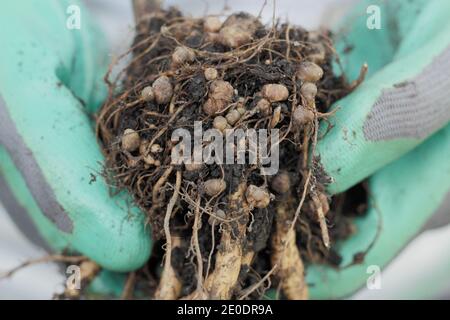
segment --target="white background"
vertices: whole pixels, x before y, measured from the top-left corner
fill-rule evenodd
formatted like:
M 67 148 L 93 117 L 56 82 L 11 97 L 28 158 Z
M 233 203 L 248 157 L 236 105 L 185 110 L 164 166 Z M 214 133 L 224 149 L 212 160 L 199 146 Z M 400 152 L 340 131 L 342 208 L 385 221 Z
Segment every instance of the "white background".
M 443 228 L 426 232 L 411 242 L 408 246 L 382 273 L 382 290 L 363 289 L 352 298 L 357 299 L 369 299 L 450 298 L 450 229 L 450 225 Z M 65 278 L 55 264 L 44 264 L 30 267 L 16 274 L 12 279 L 0 280 L 0 299 L 50 299 L 55 291 L 60 291 Z M 119 53 L 125 51 L 133 37 L 132 26 L 132 14 L 130 0 L 88 0 L 87 2 L 93 13 L 105 30 L 112 49 L 111 54 Z M 309 29 L 334 22 L 353 0 L 278 0 L 277 5 L 277 15 Z M 11 221 L 0 202 L 0 272 L 7 270 L 28 259 L 44 256 L 45 252 L 27 241 Z M 220 13 L 225 4 L 222 0 L 198 0 L 182 1 L 166 1 L 178 5 L 183 11 L 195 16 L 202 16 L 207 9 L 209 13 Z M 234 11 L 243 10 L 257 15 L 264 0 L 228 0 L 228 6 Z M 272 14 L 271 0 L 262 15 L 265 21 L 270 21 Z M 419 286 L 423 290 L 416 290 Z

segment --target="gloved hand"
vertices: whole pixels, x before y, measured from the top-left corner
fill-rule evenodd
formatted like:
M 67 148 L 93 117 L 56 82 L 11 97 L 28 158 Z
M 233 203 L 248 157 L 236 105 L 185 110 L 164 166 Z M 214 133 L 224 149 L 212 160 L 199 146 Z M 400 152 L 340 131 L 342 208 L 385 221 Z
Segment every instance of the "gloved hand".
M 364 259 L 364 263 L 340 270 L 317 266 L 311 267 L 307 272 L 308 283 L 313 284 L 310 291 L 311 298 L 337 298 L 347 296 L 363 286 L 370 275 L 368 266 L 374 265 L 383 268 L 435 215 L 444 214 L 449 218 L 450 202 L 450 97 L 450 2 L 445 0 L 383 1 L 360 1 L 337 30 L 337 48 L 340 54 L 346 76 L 350 79 L 356 78 L 363 63 L 367 61 L 370 71 L 365 82 L 354 92 L 336 104 L 340 108 L 331 120 L 333 128 L 318 144 L 316 153 L 324 170 L 333 179 L 327 190 L 332 194 L 342 192 L 369 176 L 370 202 L 367 215 L 357 220 L 357 234 L 339 244 L 338 249 L 343 257 L 342 266 L 352 262 L 354 254 L 365 251 L 374 242 Z M 381 29 L 368 29 L 367 22 L 371 23 L 378 6 L 380 10 Z
M 102 79 L 106 71 L 108 53 L 101 35 L 89 19 L 88 12 L 76 1 L 61 1 L 15 0 L 0 3 L 0 37 L 2 45 L 0 52 L 0 176 L 3 180 L 3 187 L 9 187 L 9 194 L 2 190 L 2 197 L 17 204 L 11 213 L 14 217 L 23 212 L 27 213 L 35 223 L 40 234 L 56 251 L 69 247 L 91 258 L 107 269 L 118 271 L 127 271 L 138 268 L 148 260 L 151 246 L 148 230 L 144 228 L 144 216 L 137 208 L 133 207 L 125 194 L 111 199 L 105 180 L 97 173 L 102 171 L 103 158 L 97 143 L 90 114 L 96 111 L 105 97 L 106 91 Z M 77 8 L 80 8 L 80 29 L 69 29 L 77 24 Z

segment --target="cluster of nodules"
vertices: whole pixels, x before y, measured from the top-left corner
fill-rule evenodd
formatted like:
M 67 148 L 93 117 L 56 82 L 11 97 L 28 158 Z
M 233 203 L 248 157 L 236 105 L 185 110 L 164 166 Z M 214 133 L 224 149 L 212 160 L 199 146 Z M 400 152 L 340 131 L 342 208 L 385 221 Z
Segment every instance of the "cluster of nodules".
M 163 152 L 163 148 L 160 144 L 155 143 L 151 145 L 149 141 L 141 138 L 138 132 L 133 129 L 127 128 L 129 129 L 124 130 L 121 141 L 122 151 L 128 155 L 128 165 L 133 168 L 140 160 L 144 161 L 146 167 L 154 166 L 158 167 L 161 165 L 161 161 L 157 159 L 157 155 Z M 132 156 L 131 153 L 136 151 L 139 150 L 140 156 L 136 157 Z

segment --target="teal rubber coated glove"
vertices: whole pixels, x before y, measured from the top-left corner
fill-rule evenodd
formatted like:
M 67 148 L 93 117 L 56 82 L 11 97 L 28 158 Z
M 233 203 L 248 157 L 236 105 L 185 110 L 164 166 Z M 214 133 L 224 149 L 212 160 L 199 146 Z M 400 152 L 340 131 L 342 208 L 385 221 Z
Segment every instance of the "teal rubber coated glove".
M 87 10 L 77 1 L 61 1 L 15 0 L 0 3 L 0 37 L 2 45 L 0 56 L 0 173 L 3 187 L 7 187 L 8 191 L 2 190 L 2 197 L 16 205 L 9 214 L 16 216 L 23 212 L 32 218 L 41 236 L 56 250 L 69 248 L 84 254 L 107 269 L 117 271 L 129 271 L 140 267 L 147 261 L 151 248 L 150 236 L 144 226 L 144 215 L 136 208 L 131 206 L 126 194 L 111 199 L 105 180 L 99 176 L 93 180 L 92 175 L 102 171 L 103 158 L 96 140 L 90 115 L 101 105 L 107 91 L 101 81 L 106 70 L 108 54 L 102 36 L 89 19 Z M 71 20 L 79 9 L 80 29 L 69 29 Z
M 422 230 L 433 217 L 445 214 L 449 217 L 450 203 L 450 97 L 450 1 L 441 0 L 387 1 L 361 1 L 351 12 L 337 33 L 337 48 L 340 53 L 344 72 L 349 79 L 356 78 L 363 63 L 367 61 L 370 71 L 365 82 L 354 92 L 336 104 L 340 108 L 331 120 L 333 127 L 318 144 L 316 153 L 324 170 L 332 179 L 327 191 L 333 194 L 344 191 L 369 176 L 370 200 L 367 216 L 357 219 L 357 234 L 337 246 L 343 257 L 342 266 L 352 262 L 354 254 L 365 251 L 372 245 L 365 257 L 364 263 L 339 270 L 334 270 L 324 267 L 310 267 L 307 276 L 313 298 L 336 298 L 350 295 L 365 284 L 369 276 L 368 266 L 374 265 L 382 268 L 415 236 Z M 379 8 L 382 29 L 368 29 L 367 20 Z

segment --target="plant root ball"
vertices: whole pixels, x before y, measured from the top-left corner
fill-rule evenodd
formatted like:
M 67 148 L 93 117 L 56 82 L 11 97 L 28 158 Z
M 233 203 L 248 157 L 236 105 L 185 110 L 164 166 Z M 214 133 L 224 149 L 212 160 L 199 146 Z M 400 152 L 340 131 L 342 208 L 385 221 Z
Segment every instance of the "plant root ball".
M 205 18 L 204 23 L 204 31 L 208 33 L 214 33 L 218 32 L 221 28 L 222 27 L 222 23 L 220 19 L 217 17 L 211 17 L 213 16 Z
M 173 87 L 171 83 L 169 78 L 166 76 L 159 76 L 154 82 L 152 86 L 152 87 L 154 91 L 155 99 L 158 104 L 164 104 L 169 103 L 173 95 Z
M 279 84 L 266 84 L 268 85 L 264 85 L 261 92 L 264 98 L 271 102 L 277 102 L 286 100 L 289 96 L 289 92 L 285 85 Z
M 291 185 L 289 174 L 286 172 L 280 172 L 272 179 L 271 184 L 272 189 L 279 194 L 283 194 L 289 192 Z
M 185 17 L 174 8 L 150 16 L 137 27 L 134 43 L 142 45 L 129 48 L 133 64 L 125 64 L 120 74 L 121 83 L 111 82 L 109 86 L 111 95 L 104 104 L 97 120 L 98 136 L 105 154 L 106 164 L 117 185 L 129 191 L 149 219 L 154 237 L 159 243 L 167 242 L 169 251 L 156 250 L 148 269 L 155 277 L 148 291 L 155 298 L 170 298 L 239 299 L 258 298 L 263 280 L 256 284 L 248 270 L 253 265 L 265 280 L 278 278 L 271 288 L 281 288 L 286 298 L 306 298 L 307 290 L 301 258 L 307 263 L 339 264 L 337 253 L 324 250 L 330 243 L 344 239 L 352 231 L 348 219 L 342 219 L 331 210 L 325 193 L 327 181 L 320 170 L 307 171 L 313 155 L 307 151 L 316 145 L 317 132 L 312 130 L 333 115 L 330 108 L 333 103 L 353 90 L 356 84 L 348 84 L 344 78 L 334 75 L 330 67 L 334 54 L 329 30 L 322 29 L 316 39 L 310 39 L 308 30 L 281 21 L 267 27 L 250 15 L 239 13 L 229 16 Z M 268 176 L 259 160 L 271 151 L 278 151 L 284 160 L 275 174 Z M 212 133 L 217 139 L 192 146 L 198 131 L 193 124 L 201 122 L 202 138 Z M 302 228 L 298 228 L 295 212 L 299 204 L 299 192 L 303 192 Z M 311 227 L 313 231 L 311 241 L 316 244 L 306 256 L 305 240 Z M 328 233 L 328 226 L 339 222 L 339 232 Z M 280 129 L 279 142 L 273 140 L 271 129 Z M 220 150 L 227 159 L 212 159 Z M 182 269 L 195 258 L 193 268 Z M 165 268 L 160 272 L 159 267 L 161 260 Z M 256 132 L 256 141 L 251 141 Z
M 195 60 L 195 55 L 194 51 L 186 47 L 182 46 L 177 46 L 174 51 L 172 55 L 172 62 L 174 66 L 179 66 L 185 63 L 191 62 Z
M 309 123 L 313 121 L 314 119 L 314 112 L 309 109 L 303 106 L 299 105 L 294 112 L 292 116 L 294 124 L 299 125 L 304 125 Z
M 121 140 L 122 145 L 122 149 L 128 151 L 128 152 L 132 152 L 136 150 L 140 147 L 140 138 L 138 133 L 134 130 L 129 128 L 130 129 L 125 129 Z
M 217 79 L 218 75 L 217 69 L 210 67 L 209 67 L 205 69 L 204 73 L 205 79 L 209 81 Z
M 246 196 L 247 202 L 254 207 L 259 208 L 265 208 L 269 205 L 271 198 L 270 194 L 263 188 L 253 185 L 249 185 L 247 189 L 245 194 Z
M 309 61 L 303 61 L 299 66 L 296 73 L 297 78 L 305 82 L 316 82 L 320 80 L 323 76 L 323 70 L 321 67 L 314 63 Z
M 152 102 L 153 101 L 155 97 L 153 88 L 149 86 L 148 86 L 144 88 L 141 93 L 141 97 L 144 101 L 148 102 Z
M 219 194 L 223 192 L 226 188 L 226 182 L 222 179 L 211 179 L 204 182 L 203 186 L 205 193 L 209 196 L 214 196 Z

